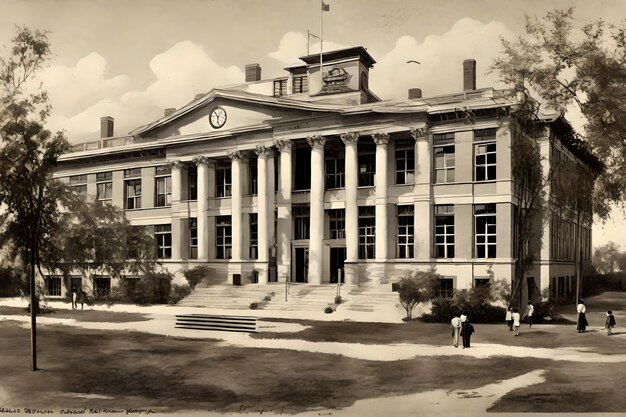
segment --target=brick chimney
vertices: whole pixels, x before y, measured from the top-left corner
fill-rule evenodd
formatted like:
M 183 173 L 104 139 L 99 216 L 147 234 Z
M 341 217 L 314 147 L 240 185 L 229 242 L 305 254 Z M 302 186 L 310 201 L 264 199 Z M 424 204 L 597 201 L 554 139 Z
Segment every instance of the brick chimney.
M 165 108 L 164 111 L 164 115 L 165 117 L 168 116 L 176 111 L 176 108 Z
M 110 116 L 103 116 L 105 117 L 101 117 L 101 138 L 109 138 L 114 136 L 114 118 Z
M 247 64 L 245 67 L 245 81 L 248 82 L 257 81 L 261 80 L 261 68 L 260 64 L 256 63 L 252 63 L 254 64 Z
M 417 99 L 422 98 L 422 90 L 419 88 L 410 88 L 408 91 L 408 99 Z
M 463 90 L 467 91 L 476 90 L 476 60 L 472 59 L 467 59 L 463 61 Z

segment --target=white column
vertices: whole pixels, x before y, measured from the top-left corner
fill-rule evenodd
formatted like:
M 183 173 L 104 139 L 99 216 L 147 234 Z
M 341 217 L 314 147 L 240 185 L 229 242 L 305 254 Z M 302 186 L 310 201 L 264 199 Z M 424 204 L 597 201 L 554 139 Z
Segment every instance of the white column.
M 415 219 L 414 226 L 415 242 L 414 255 L 416 259 L 426 260 L 432 258 L 433 246 L 432 242 L 433 230 L 432 224 L 433 214 L 431 211 L 432 200 L 431 191 L 431 156 L 429 142 L 428 128 L 420 128 L 410 131 L 416 142 L 415 170 L 416 168 L 414 195 L 415 193 Z
M 388 212 L 387 208 L 388 198 L 388 177 L 387 148 L 389 140 L 389 134 L 385 133 L 376 133 L 372 136 L 376 145 L 376 166 L 375 189 L 376 202 L 375 211 L 376 237 L 376 242 L 375 247 L 377 260 L 384 260 L 388 258 Z
M 232 235 L 232 261 L 241 261 L 242 257 L 242 198 L 243 194 L 242 185 L 242 174 L 241 169 L 242 153 L 239 151 L 231 151 L 227 153 L 231 160 L 232 185 L 231 188 L 231 213 Z
M 197 217 L 198 239 L 198 259 L 206 261 L 208 258 L 208 226 L 207 221 L 208 199 L 209 188 L 208 169 L 208 159 L 205 157 L 198 157 L 193 160 L 197 165 Z
M 358 259 L 358 212 L 357 199 L 358 177 L 358 159 L 357 144 L 359 136 L 359 132 L 350 132 L 341 135 L 341 138 L 345 145 L 345 224 L 346 246 L 346 262 L 356 262 Z
M 309 252 L 308 281 L 313 284 L 321 284 L 323 275 L 323 250 L 324 228 L 324 150 L 325 138 L 317 135 L 306 138 L 312 148 L 311 155 L 310 223 Z
M 268 157 L 268 149 L 264 146 L 257 146 L 255 152 L 258 156 L 257 163 L 257 169 L 258 191 L 257 203 L 258 233 L 258 262 L 268 263 L 269 258 L 269 250 L 268 225 L 269 223 L 267 182 L 268 171 L 267 167 Z M 263 284 L 267 283 L 268 273 L 267 264 L 262 266 L 259 272 L 259 283 Z
M 172 259 L 177 260 L 182 259 L 182 248 L 187 242 L 184 241 L 185 232 L 183 231 L 184 223 L 180 216 L 180 206 L 182 183 L 182 174 L 181 176 L 182 162 L 178 161 L 170 161 L 169 164 L 171 171 L 171 205 L 172 221 L 171 225 L 172 241 Z
M 278 213 L 277 238 L 277 246 L 278 252 L 277 256 L 278 272 L 278 278 L 280 282 L 289 279 L 291 272 L 291 252 L 292 230 L 292 213 L 291 202 L 292 180 L 292 142 L 285 139 L 279 139 L 274 141 L 275 146 L 280 150 L 280 187 L 277 204 Z

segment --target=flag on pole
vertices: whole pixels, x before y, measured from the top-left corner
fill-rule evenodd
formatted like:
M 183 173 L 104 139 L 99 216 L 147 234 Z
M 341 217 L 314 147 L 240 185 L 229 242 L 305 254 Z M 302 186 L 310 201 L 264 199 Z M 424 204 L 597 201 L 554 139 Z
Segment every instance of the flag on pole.
M 330 5 L 325 3 L 322 0 L 322 11 L 330 11 Z

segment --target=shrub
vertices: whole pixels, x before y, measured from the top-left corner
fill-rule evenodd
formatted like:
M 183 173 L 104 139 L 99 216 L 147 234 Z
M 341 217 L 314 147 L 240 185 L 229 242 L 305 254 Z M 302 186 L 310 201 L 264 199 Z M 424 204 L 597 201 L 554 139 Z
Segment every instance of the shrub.
M 184 271 L 184 275 L 188 283 L 191 290 L 195 289 L 198 283 L 200 283 L 203 279 L 209 275 L 210 269 L 203 265 L 199 265 L 189 270 Z
M 263 301 L 271 301 L 272 298 L 271 295 L 267 294 L 269 295 L 266 295 L 263 299 Z
M 252 302 L 249 307 L 250 309 L 254 309 L 253 310 L 258 308 L 259 307 L 259 303 L 257 302 Z
M 325 313 L 330 314 L 334 312 L 335 311 L 332 307 L 328 306 L 327 306 L 324 311 Z
M 403 278 L 398 282 L 398 290 L 401 305 L 404 307 L 407 314 L 406 318 L 411 319 L 415 306 L 421 302 L 425 302 L 431 300 L 436 294 L 441 276 L 435 272 L 433 268 L 427 271 L 413 271 L 410 275 Z
M 334 300 L 335 304 L 341 304 L 342 300 L 342 297 L 339 295 L 337 295 Z
M 171 282 L 173 278 L 171 274 L 167 272 L 150 272 L 141 277 L 133 289 L 131 296 L 131 300 L 139 304 L 163 304 L 168 303 L 172 285 Z
M 190 286 L 186 284 L 180 285 L 174 284 L 171 290 L 168 302 L 170 304 L 177 304 L 181 300 L 188 296 L 192 291 Z

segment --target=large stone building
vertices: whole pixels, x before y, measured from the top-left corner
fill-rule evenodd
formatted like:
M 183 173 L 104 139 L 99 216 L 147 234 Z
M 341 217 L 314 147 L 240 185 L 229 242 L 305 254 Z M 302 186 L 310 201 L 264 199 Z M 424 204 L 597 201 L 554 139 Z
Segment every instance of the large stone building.
M 202 94 L 180 109 L 165 109 L 163 117 L 124 136 L 113 137 L 113 118 L 102 117 L 102 139 L 77 145 L 72 152 L 61 157 L 57 175 L 88 197 L 123 207 L 132 224 L 152 226 L 163 265 L 175 274 L 201 264 L 210 267 L 216 281 L 251 283 L 291 282 L 315 284 L 337 283 L 372 286 L 395 281 L 410 271 L 434 266 L 442 276 L 441 293 L 483 284 L 492 278 L 512 280 L 515 266 L 514 218 L 518 204 L 511 168 L 511 134 L 507 115 L 516 102 L 504 91 L 476 87 L 476 62 L 470 59 L 459 65 L 459 85 L 462 78 L 463 91 L 448 95 L 424 98 L 420 89 L 411 89 L 407 100 L 381 101 L 368 87 L 369 72 L 376 62 L 363 47 L 358 47 L 324 53 L 321 77 L 319 55 L 304 56 L 302 65 L 286 68 L 286 76 L 263 81 L 258 64 L 246 66 L 246 82 Z M 526 275 L 540 290 L 551 286 L 557 295 L 571 290 L 574 267 L 570 235 L 551 232 L 555 225 L 548 221 L 539 246 L 540 258 Z M 541 150 L 547 167 L 556 152 L 578 160 L 552 127 L 567 123 L 560 117 L 546 118 Z M 97 277 L 94 281 L 97 292 L 106 292 L 111 285 L 109 277 Z M 590 257 L 590 226 L 585 223 L 584 257 Z

